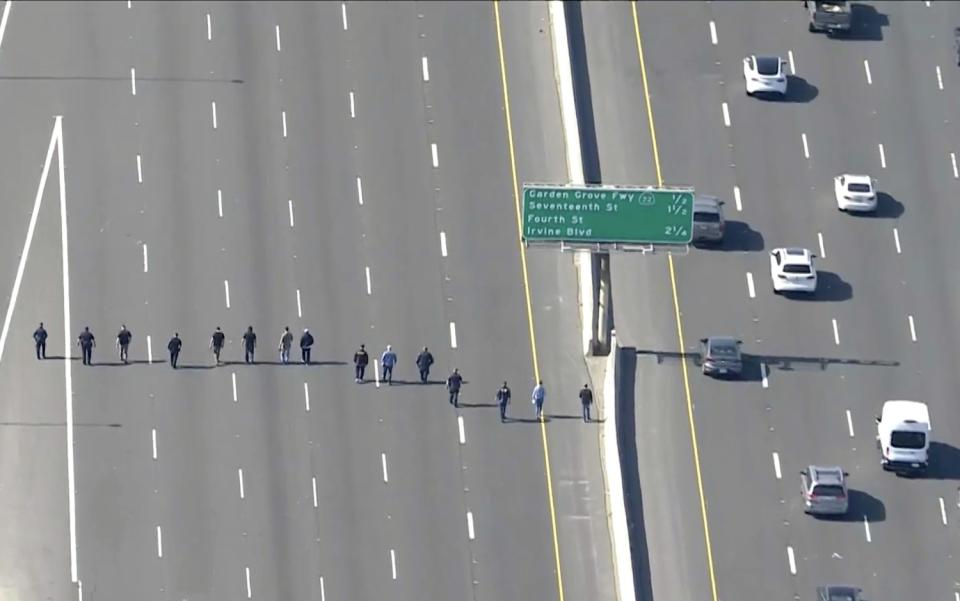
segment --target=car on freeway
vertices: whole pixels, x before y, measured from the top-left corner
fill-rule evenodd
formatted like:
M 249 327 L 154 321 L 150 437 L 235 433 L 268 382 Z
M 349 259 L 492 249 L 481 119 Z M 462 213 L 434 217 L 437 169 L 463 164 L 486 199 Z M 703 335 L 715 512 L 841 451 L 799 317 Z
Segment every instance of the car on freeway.
M 721 376 L 737 377 L 741 375 L 743 367 L 742 354 L 740 348 L 742 341 L 728 336 L 716 336 L 700 339 L 700 356 L 702 363 L 702 374 L 712 376 Z
M 876 180 L 867 175 L 843 174 L 834 177 L 834 186 L 837 205 L 839 210 L 851 212 L 872 212 L 877 210 L 877 201 Z
M 743 72 L 747 95 L 752 96 L 758 93 L 778 95 L 784 97 L 787 92 L 787 78 L 783 70 L 785 63 L 780 57 L 760 56 L 752 55 L 743 58 Z
M 724 237 L 725 223 L 723 208 L 724 202 L 713 196 L 696 196 L 694 200 L 693 233 L 692 243 L 721 243 Z
M 774 293 L 792 292 L 815 293 L 817 286 L 817 274 L 813 260 L 816 256 L 807 249 L 795 247 L 774 249 L 770 254 L 770 269 L 773 288 Z
M 817 587 L 817 601 L 860 601 L 860 588 L 849 586 L 827 585 L 829 586 L 821 586 Z
M 847 473 L 842 468 L 835 466 L 821 466 L 811 465 L 805 470 L 800 472 L 805 513 L 816 515 L 845 515 L 849 510 L 848 491 L 846 480 Z
M 808 31 L 813 32 L 823 31 L 830 35 L 850 31 L 852 22 L 852 12 L 848 0 L 812 0 L 803 2 L 809 13 Z

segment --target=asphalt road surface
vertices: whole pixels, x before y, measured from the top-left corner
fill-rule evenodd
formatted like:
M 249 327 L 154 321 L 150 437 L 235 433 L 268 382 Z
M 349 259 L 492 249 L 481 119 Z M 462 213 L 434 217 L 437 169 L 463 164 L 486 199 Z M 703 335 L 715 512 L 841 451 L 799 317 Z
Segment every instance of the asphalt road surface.
M 85 599 L 613 599 L 613 582 L 596 424 L 580 423 L 576 392 L 589 377 L 580 352 L 575 274 L 570 256 L 531 251 L 524 272 L 517 235 L 514 181 L 566 180 L 545 4 L 504 5 L 498 22 L 491 3 L 122 3 L 15 3 L 8 16 L 0 58 L 4 190 L 0 278 L 13 286 L 51 133 L 63 152 L 70 286 L 67 306 L 62 281 L 59 163 L 52 160 L 0 366 L 1 550 L 0 592 L 24 599 L 67 599 L 78 593 L 71 581 L 65 407 L 74 404 L 77 576 Z M 375 359 L 390 343 L 400 356 L 392 387 L 379 381 L 380 367 L 372 363 L 361 386 L 352 381 L 351 353 L 363 342 Z M 316 339 L 312 367 L 280 365 L 276 348 L 284 325 L 298 335 L 308 326 Z M 531 420 L 530 392 L 538 373 L 548 388 L 545 428 Z M 97 336 L 93 367 L 81 366 L 73 339 L 88 324 Z M 442 380 L 456 366 L 465 377 L 460 411 L 449 407 Z M 492 398 L 503 379 L 513 387 L 512 421 L 501 425 Z M 112 342 L 123 322 L 132 330 L 131 365 L 120 365 Z M 418 384 L 414 356 L 427 345 L 437 359 L 428 385 Z M 42 319 L 50 333 L 46 362 L 35 361 L 29 335 Z M 257 365 L 243 365 L 240 336 L 249 324 L 258 334 Z M 226 331 L 225 365 L 216 368 L 206 344 L 218 324 Z M 185 342 L 178 371 L 167 365 L 166 343 L 176 330 Z M 508 79 L 512 140 L 505 120 L 502 65 Z
M 726 3 L 638 3 L 637 16 L 657 147 L 655 161 L 631 6 L 584 7 L 584 20 L 604 183 L 657 184 L 688 185 L 726 200 L 728 241 L 718 249 L 694 249 L 669 263 L 665 256 L 615 255 L 613 262 L 615 320 L 622 344 L 637 349 L 634 385 L 639 470 L 654 597 L 676 599 L 811 598 L 817 585 L 844 582 L 862 587 L 866 599 L 906 598 L 951 599 L 956 595 L 960 424 L 954 351 L 960 344 L 958 283 L 955 269 L 958 177 L 951 161 L 957 149 L 957 73 L 951 30 L 960 19 L 957 4 L 940 2 L 855 4 L 855 35 L 843 40 L 808 33 L 800 3 Z M 934 426 L 929 476 L 905 480 L 880 470 L 873 419 L 886 399 L 917 399 L 929 404 Z M 803 514 L 797 472 L 811 464 L 840 464 L 850 473 L 851 513 L 845 520 L 818 520 Z M 819 289 L 811 300 L 784 298 L 772 295 L 767 254 L 775 247 L 803 245 L 818 255 Z M 742 381 L 714 381 L 701 376 L 695 361 L 699 337 L 728 334 L 742 338 L 748 369 Z M 788 62 L 790 93 L 785 101 L 754 100 L 744 94 L 741 58 L 753 53 L 778 55 Z M 837 211 L 831 179 L 842 172 L 870 174 L 879 181 L 880 204 L 877 216 L 850 216 Z M 707 546 L 696 470 L 701 471 L 709 538 Z M 695 465 L 688 406 L 692 407 L 699 460 Z

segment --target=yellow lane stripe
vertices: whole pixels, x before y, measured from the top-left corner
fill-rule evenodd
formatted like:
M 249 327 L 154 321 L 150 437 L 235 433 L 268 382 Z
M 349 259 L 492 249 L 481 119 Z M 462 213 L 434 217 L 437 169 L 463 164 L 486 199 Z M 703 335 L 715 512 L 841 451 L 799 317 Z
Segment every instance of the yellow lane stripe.
M 706 500 L 703 484 L 692 399 L 690 389 L 688 368 L 686 361 L 681 361 L 683 379 L 690 433 L 699 498 L 712 600 L 718 601 L 718 597 L 711 542 L 709 531 Z M 649 92 L 648 81 L 639 29 L 636 2 L 631 3 L 637 47 L 648 117 L 648 121 L 658 186 L 663 186 L 663 180 Z M 684 348 L 684 340 L 676 281 L 676 271 L 673 256 L 668 254 L 668 262 L 677 333 L 681 352 Z
M 501 21 L 498 1 L 494 0 L 493 4 L 498 48 L 509 151 L 518 238 L 520 253 L 529 337 L 531 345 L 532 360 L 535 380 L 539 381 L 540 377 L 527 264 L 525 249 L 522 240 L 522 219 L 512 126 L 501 26 Z M 556 514 L 545 422 L 541 421 L 540 425 L 552 534 L 559 600 L 564 601 L 564 592 L 560 561 Z

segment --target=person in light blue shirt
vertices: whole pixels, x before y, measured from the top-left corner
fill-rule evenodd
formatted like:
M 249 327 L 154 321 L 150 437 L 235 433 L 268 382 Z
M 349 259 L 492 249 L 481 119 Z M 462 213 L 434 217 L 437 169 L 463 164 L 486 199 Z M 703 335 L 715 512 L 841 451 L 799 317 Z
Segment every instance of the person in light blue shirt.
M 538 420 L 542 418 L 542 411 L 545 398 L 545 388 L 541 379 L 536 387 L 533 389 L 531 401 L 536 407 L 536 417 Z
M 381 364 L 383 368 L 383 378 L 388 384 L 392 385 L 392 375 L 393 369 L 397 361 L 397 355 L 392 349 L 391 345 L 387 345 L 386 349 L 381 356 Z

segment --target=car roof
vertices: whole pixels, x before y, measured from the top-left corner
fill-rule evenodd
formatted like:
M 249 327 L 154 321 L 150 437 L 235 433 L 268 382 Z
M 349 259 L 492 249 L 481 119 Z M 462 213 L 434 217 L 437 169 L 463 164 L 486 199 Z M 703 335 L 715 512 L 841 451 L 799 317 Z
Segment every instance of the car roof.
M 783 262 L 793 264 L 811 264 L 812 256 L 808 249 L 797 247 L 788 247 L 786 248 L 778 248 L 773 252 L 780 251 L 781 253 Z
M 718 212 L 720 209 L 721 201 L 715 196 L 707 196 L 697 195 L 694 200 L 694 210 Z
M 780 72 L 781 60 L 779 57 L 769 56 L 758 56 L 754 55 L 754 61 L 757 72 L 764 71 L 770 71 L 775 74 Z
M 847 184 L 856 183 L 860 183 L 870 185 L 872 185 L 872 179 L 869 175 L 853 174 L 842 174 Z
M 711 346 L 739 346 L 739 342 L 737 338 L 726 336 L 714 336 L 707 339 L 707 343 Z
M 843 485 L 844 475 L 842 468 L 835 466 L 818 466 L 812 465 L 808 467 L 808 472 L 815 483 L 820 484 L 829 484 Z
M 882 421 L 901 422 L 912 420 L 922 423 L 930 424 L 929 414 L 927 405 L 921 402 L 905 400 L 890 400 L 884 403 L 882 411 Z
M 818 594 L 824 599 L 829 600 L 835 596 L 845 596 L 854 599 L 858 599 L 859 591 L 858 587 L 830 585 L 831 586 L 822 586 L 818 587 Z

